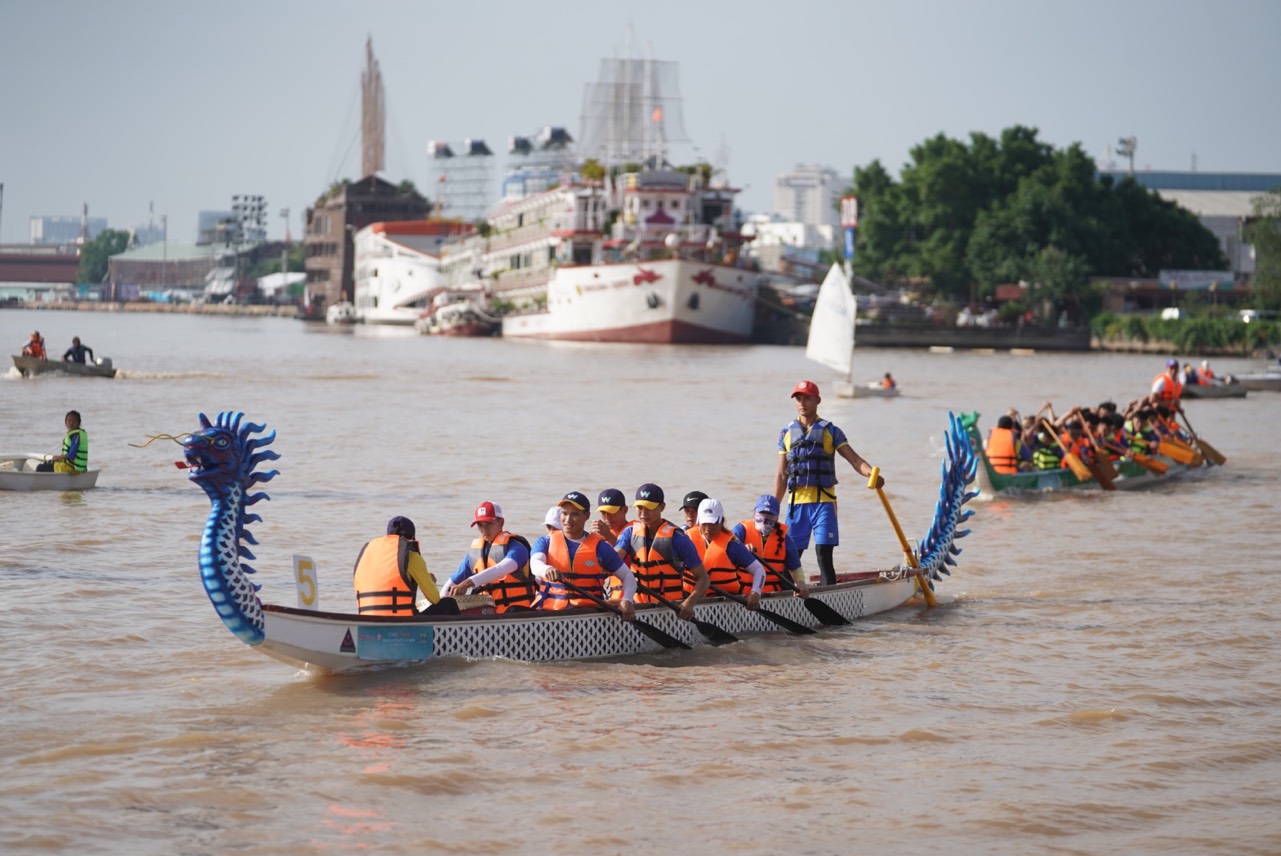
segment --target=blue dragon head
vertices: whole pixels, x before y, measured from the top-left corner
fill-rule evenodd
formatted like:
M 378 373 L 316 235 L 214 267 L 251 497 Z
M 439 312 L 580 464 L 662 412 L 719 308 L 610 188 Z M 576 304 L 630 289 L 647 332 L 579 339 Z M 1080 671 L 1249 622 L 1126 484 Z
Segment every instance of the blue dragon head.
M 269 481 L 279 473 L 275 470 L 258 472 L 258 464 L 281 457 L 274 451 L 262 448 L 275 441 L 275 431 L 257 438 L 266 426 L 243 420 L 243 413 L 223 411 L 211 423 L 204 413 L 199 414 L 201 428 L 183 438 L 185 466 L 189 471 L 189 479 L 200 485 L 210 498 L 212 507 L 202 536 L 199 563 L 206 591 L 223 622 L 238 638 L 253 646 L 264 639 L 262 607 L 256 593 L 259 587 L 248 578 L 256 571 L 241 559 L 255 559 L 248 546 L 258 543 L 245 526 L 262 519 L 256 514 L 245 512 L 246 507 L 270 497 L 264 492 L 250 493 L 255 485 Z

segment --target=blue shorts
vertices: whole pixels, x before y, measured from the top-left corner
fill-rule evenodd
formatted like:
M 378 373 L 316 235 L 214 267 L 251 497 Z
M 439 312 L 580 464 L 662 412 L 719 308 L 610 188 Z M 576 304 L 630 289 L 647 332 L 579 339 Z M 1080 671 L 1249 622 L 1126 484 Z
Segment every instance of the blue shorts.
M 788 533 L 794 542 L 798 552 L 808 549 L 812 533 L 816 545 L 839 545 L 839 528 L 835 502 L 815 502 L 789 505 L 785 522 L 789 526 Z

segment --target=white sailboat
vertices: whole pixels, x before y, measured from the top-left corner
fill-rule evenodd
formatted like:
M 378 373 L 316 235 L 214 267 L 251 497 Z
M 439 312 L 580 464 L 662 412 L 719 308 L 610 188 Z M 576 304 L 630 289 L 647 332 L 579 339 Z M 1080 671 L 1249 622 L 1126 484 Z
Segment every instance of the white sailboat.
M 835 384 L 838 397 L 890 397 L 899 395 L 898 386 L 886 387 L 877 382 L 859 385 L 853 384 L 853 366 L 857 305 L 847 277 L 839 264 L 833 264 L 820 287 L 812 315 L 806 349 L 806 358 L 843 375 Z

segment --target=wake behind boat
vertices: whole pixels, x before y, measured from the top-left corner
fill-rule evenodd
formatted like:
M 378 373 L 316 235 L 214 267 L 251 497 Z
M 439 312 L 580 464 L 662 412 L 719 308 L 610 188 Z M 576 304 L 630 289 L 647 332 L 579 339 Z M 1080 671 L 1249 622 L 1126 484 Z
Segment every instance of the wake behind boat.
M 10 453 L 0 455 L 0 490 L 17 491 L 55 490 L 60 491 L 85 490 L 94 488 L 101 468 L 91 468 L 83 472 L 64 473 L 60 472 L 37 472 L 37 465 L 45 461 L 48 456 L 34 453 Z
M 839 264 L 833 264 L 820 287 L 812 314 L 806 349 L 806 358 L 840 373 L 835 389 L 839 397 L 894 397 L 900 394 L 897 386 L 884 386 L 877 382 L 855 385 L 853 381 L 857 303 L 848 278 Z
M 70 361 L 50 360 L 37 357 L 13 355 L 14 366 L 26 377 L 44 374 L 53 374 L 58 373 L 82 376 L 114 378 L 117 374 L 109 357 L 96 358 L 93 363 L 78 363 Z
M 445 657 L 499 657 L 530 661 L 606 658 L 688 647 L 706 642 L 693 623 L 683 621 L 661 605 L 638 605 L 636 622 L 625 622 L 611 612 L 577 608 L 556 612 L 537 611 L 457 615 L 373 616 L 263 604 L 249 576 L 255 571 L 241 560 L 254 558 L 246 545 L 257 543 L 244 527 L 260 519 L 245 508 L 269 497 L 256 487 L 276 477 L 277 470 L 258 471 L 259 465 L 280 458 L 269 447 L 276 432 L 261 435 L 266 426 L 245 421 L 242 413 L 223 412 L 212 422 L 201 413 L 201 427 L 183 441 L 189 477 L 208 493 L 212 507 L 201 538 L 200 571 L 209 597 L 225 626 L 244 642 L 285 663 L 331 673 L 421 663 Z M 961 506 L 978 494 L 967 491 L 976 461 L 955 417 L 945 435 L 947 452 L 934 518 L 909 566 L 848 576 L 836 585 L 814 588 L 806 599 L 785 594 L 764 597 L 761 610 L 751 611 L 733 601 L 714 598 L 697 604 L 697 618 L 735 634 L 778 632 L 780 618 L 810 628 L 847 622 L 901 606 L 918 590 L 932 589 L 961 551 L 954 542 L 969 533 L 956 527 L 973 514 Z

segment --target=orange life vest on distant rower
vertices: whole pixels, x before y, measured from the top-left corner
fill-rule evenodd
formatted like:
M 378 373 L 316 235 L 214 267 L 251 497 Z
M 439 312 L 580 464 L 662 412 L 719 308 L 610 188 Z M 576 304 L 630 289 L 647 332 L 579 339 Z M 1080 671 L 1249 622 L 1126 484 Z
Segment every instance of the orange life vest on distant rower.
M 417 586 L 407 571 L 411 541 L 394 534 L 377 538 L 366 544 L 357 558 L 353 573 L 353 581 L 360 614 L 389 615 L 414 615 Z
M 785 573 L 791 576 L 790 572 L 785 570 L 787 524 L 777 523 L 767 539 L 762 540 L 760 532 L 756 529 L 754 520 L 745 520 L 741 522 L 745 530 L 743 543 L 766 569 L 767 573 L 761 594 L 781 591 L 783 587 L 780 578 Z
M 1008 428 L 995 427 L 990 430 L 985 452 L 987 459 L 995 471 L 1002 474 L 1018 473 L 1018 458 L 1014 440 L 1014 432 Z
M 639 582 L 655 592 L 665 600 L 670 601 L 682 598 L 685 593 L 682 571 L 683 565 L 675 554 L 673 540 L 678 527 L 663 519 L 652 538 L 647 538 L 645 526 L 638 522 L 632 525 L 631 548 L 635 558 L 631 562 L 633 573 Z M 657 602 L 655 598 L 642 591 L 637 591 L 635 603 L 650 603 Z
M 731 562 L 727 554 L 727 546 L 733 539 L 732 533 L 723 528 L 707 546 L 702 560 L 710 579 L 710 585 L 731 594 L 744 595 L 750 592 L 751 577 L 744 578 L 744 573 Z M 708 592 L 709 596 L 718 596 L 718 592 L 709 587 Z

